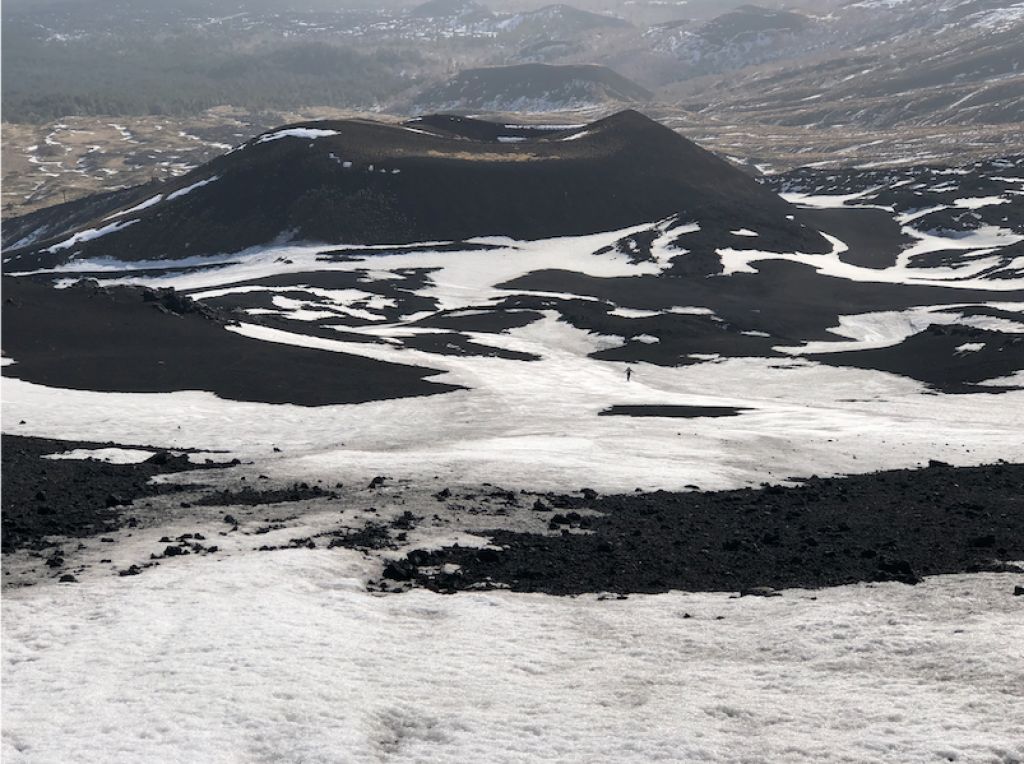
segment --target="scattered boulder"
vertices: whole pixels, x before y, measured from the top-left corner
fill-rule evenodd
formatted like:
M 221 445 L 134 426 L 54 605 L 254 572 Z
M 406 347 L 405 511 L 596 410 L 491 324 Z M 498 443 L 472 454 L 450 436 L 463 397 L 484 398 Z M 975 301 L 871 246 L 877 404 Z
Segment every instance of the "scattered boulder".
M 884 558 L 879 562 L 877 580 L 882 581 L 895 581 L 911 585 L 915 585 L 922 580 L 914 571 L 908 561 Z
M 406 562 L 400 561 L 396 561 L 388 564 L 383 570 L 383 574 L 386 578 L 397 581 L 408 581 L 412 579 L 416 572 L 415 567 Z
M 752 596 L 759 597 L 779 597 L 783 594 L 772 587 L 762 586 L 746 588 L 740 591 L 740 597 Z

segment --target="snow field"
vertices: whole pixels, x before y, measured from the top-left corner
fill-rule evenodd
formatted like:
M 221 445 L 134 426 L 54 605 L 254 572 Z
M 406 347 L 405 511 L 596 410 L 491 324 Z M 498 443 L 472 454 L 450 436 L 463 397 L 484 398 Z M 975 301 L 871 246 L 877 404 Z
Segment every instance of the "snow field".
M 608 341 L 549 318 L 503 335 L 470 334 L 472 340 L 543 356 L 540 361 L 437 355 L 385 345 L 328 340 L 247 325 L 236 331 L 265 339 L 360 354 L 386 361 L 429 365 L 448 372 L 432 379 L 471 388 L 443 395 L 314 408 L 229 401 L 198 391 L 157 394 L 124 394 L 52 389 L 14 379 L 3 380 L 4 411 L 9 422 L 27 421 L 14 431 L 44 436 L 226 451 L 220 458 L 257 459 L 276 479 L 328 479 L 361 484 L 377 473 L 401 478 L 469 483 L 492 482 L 512 488 L 567 491 L 589 486 L 603 492 L 682 487 L 692 483 L 707 489 L 732 488 L 795 476 L 839 474 L 912 466 L 932 457 L 958 465 L 1024 459 L 1018 427 L 1005 413 L 1024 400 L 1024 393 L 929 396 L 918 382 L 882 373 L 775 359 L 731 359 L 677 368 L 632 364 L 634 379 L 625 383 L 625 364 L 602 362 L 585 356 Z M 616 404 L 731 406 L 754 409 L 739 416 L 711 419 L 597 417 L 599 411 Z
M 1012 593 L 1014 575 L 937 576 L 914 588 L 895 583 L 850 586 L 767 599 L 679 593 L 605 600 L 494 592 L 448 596 L 421 591 L 383 597 L 365 593 L 362 581 L 374 572 L 357 552 L 289 550 L 221 559 L 181 558 L 136 577 L 94 579 L 75 586 L 48 583 L 7 593 L 3 601 L 4 762 L 97 761 L 321 762 L 612 761 L 820 762 L 1019 761 L 1024 755 L 1024 699 L 1019 692 L 1024 677 L 1018 639 L 1024 616 Z

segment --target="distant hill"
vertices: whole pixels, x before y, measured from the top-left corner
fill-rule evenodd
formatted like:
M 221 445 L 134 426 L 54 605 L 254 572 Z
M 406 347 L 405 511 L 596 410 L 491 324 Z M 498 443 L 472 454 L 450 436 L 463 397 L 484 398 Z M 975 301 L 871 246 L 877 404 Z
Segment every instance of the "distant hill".
M 730 70 L 777 59 L 809 45 L 818 44 L 815 35 L 805 36 L 817 26 L 816 21 L 800 13 L 766 8 L 755 5 L 745 5 L 704 22 L 682 20 L 653 26 L 644 33 L 645 47 L 640 50 L 640 55 L 668 56 L 674 63 L 665 70 L 665 79 L 674 79 Z
M 605 29 L 627 29 L 631 26 L 628 21 L 618 17 L 595 13 L 564 4 L 554 4 L 531 11 L 522 12 L 503 17 L 497 25 L 499 30 L 504 33 L 515 32 L 524 37 L 546 38 L 555 39 L 562 37 L 573 36 L 587 31 Z
M 478 21 L 491 18 L 495 15 L 485 6 L 472 0 L 430 0 L 414 7 L 410 12 L 410 16 L 417 18 L 457 18 L 464 21 Z
M 532 63 L 509 66 L 469 69 L 461 72 L 447 82 L 424 90 L 416 98 L 412 111 L 419 113 L 431 111 L 512 112 L 538 112 L 561 111 L 612 103 L 628 104 L 648 102 L 653 96 L 648 90 L 606 67 L 593 65 L 552 65 Z
M 613 59 L 613 66 L 627 73 L 643 70 L 646 82 L 679 83 L 679 92 L 687 94 L 682 103 L 731 122 L 755 121 L 795 126 L 855 125 L 859 128 L 887 128 L 897 125 L 981 125 L 1019 122 L 1024 114 L 1024 17 L 1019 3 L 1003 0 L 937 3 L 932 0 L 862 0 L 844 3 L 814 16 L 747 5 L 705 22 L 688 21 L 656 26 L 643 33 L 646 44 Z M 672 87 L 658 92 L 660 97 L 672 101 Z

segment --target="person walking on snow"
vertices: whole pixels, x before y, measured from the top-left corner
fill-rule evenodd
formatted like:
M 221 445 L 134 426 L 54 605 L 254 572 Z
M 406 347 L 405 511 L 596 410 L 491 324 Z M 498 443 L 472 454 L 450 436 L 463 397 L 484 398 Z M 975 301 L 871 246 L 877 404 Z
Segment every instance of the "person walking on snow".
M 626 379 L 628 383 L 631 379 L 632 375 L 632 371 L 631 367 L 627 367 L 626 372 Z

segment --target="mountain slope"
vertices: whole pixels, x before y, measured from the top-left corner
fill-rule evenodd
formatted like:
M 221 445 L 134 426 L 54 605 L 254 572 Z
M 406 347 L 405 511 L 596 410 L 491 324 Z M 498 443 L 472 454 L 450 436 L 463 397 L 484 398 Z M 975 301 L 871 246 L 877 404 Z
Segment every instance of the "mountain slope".
M 690 103 L 723 119 L 799 126 L 834 125 L 881 128 L 897 125 L 978 125 L 1020 122 L 1024 113 L 1024 48 L 1019 44 L 1024 28 L 1024 5 L 1006 0 L 908 0 L 892 2 L 865 1 L 844 3 L 827 14 L 807 18 L 802 25 L 779 23 L 779 31 L 760 36 L 754 46 L 743 45 L 741 37 L 711 43 L 702 33 L 705 28 L 726 22 L 744 9 L 721 17 L 696 30 L 685 26 L 673 35 L 664 30 L 648 32 L 656 50 L 679 64 L 660 69 L 660 80 L 681 82 L 675 89 Z M 681 83 L 688 78 L 717 73 L 721 76 Z
M 77 260 L 113 257 L 123 260 L 172 260 L 237 251 L 278 240 L 308 240 L 331 243 L 391 244 L 501 235 L 523 240 L 593 233 L 676 217 L 685 223 L 700 221 L 705 227 L 756 226 L 783 248 L 825 252 L 828 246 L 819 235 L 787 217 L 794 211 L 779 197 L 727 163 L 637 112 L 627 111 L 580 128 L 548 129 L 508 126 L 454 117 L 425 118 L 400 125 L 358 120 L 320 122 L 286 127 L 256 138 L 143 199 L 78 227 L 73 235 L 42 241 L 9 253 L 6 269 L 22 271 Z
M 654 97 L 650 92 L 634 82 L 605 67 L 592 65 L 566 65 L 558 66 L 536 63 L 492 67 L 464 70 L 447 82 L 427 89 L 417 96 L 412 110 L 418 113 L 431 111 L 456 112 L 535 112 L 564 111 L 601 105 L 645 102 Z

